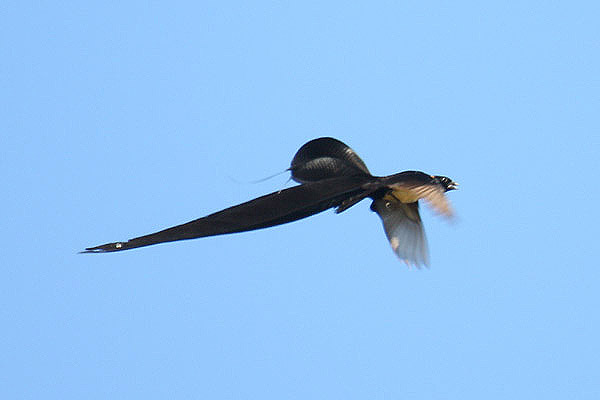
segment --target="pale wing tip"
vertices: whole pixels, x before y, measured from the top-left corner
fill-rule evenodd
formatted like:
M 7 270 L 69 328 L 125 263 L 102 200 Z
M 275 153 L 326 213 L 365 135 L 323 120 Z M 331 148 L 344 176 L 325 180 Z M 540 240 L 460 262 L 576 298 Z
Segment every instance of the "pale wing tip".
M 421 262 L 414 260 L 398 257 L 407 267 L 409 270 L 411 267 L 415 267 L 416 269 L 420 269 L 425 268 L 429 270 L 430 266 L 428 262 Z
M 438 196 L 431 198 L 425 197 L 424 199 L 429 206 L 440 215 L 441 215 L 451 220 L 455 217 L 454 211 L 448 199 L 442 193 L 440 198 L 435 198 Z

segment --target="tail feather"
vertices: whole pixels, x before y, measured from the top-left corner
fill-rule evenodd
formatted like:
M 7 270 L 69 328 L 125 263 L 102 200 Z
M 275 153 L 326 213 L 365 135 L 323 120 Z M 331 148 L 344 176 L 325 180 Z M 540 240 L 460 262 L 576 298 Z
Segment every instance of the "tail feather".
M 274 226 L 298 220 L 340 205 L 344 200 L 359 195 L 364 191 L 363 186 L 373 182 L 373 178 L 362 176 L 346 176 L 300 185 L 266 195 L 239 205 L 234 206 L 199 219 L 147 235 L 139 237 L 123 242 L 114 242 L 84 249 L 83 253 L 91 253 L 114 252 L 161 243 L 232 233 L 248 231 Z

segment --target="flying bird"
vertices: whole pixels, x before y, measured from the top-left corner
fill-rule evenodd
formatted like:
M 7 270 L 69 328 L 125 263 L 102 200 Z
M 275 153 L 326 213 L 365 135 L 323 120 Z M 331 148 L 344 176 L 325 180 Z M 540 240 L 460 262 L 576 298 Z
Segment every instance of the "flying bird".
M 291 178 L 300 185 L 277 191 L 189 222 L 126 241 L 109 243 L 84 249 L 83 253 L 103 253 L 120 251 L 167 242 L 255 230 L 275 226 L 305 218 L 334 207 L 336 213 L 341 213 L 366 198 L 373 200 L 370 207 L 381 218 L 386 235 L 395 254 L 408 265 L 429 265 L 428 247 L 419 211 L 419 200 L 423 200 L 439 213 L 449 218 L 454 214 L 445 195 L 447 191 L 457 189 L 458 184 L 448 177 L 431 175 L 417 171 L 406 171 L 383 177 L 373 176 L 356 152 L 339 140 L 327 136 L 306 142 L 296 153 L 289 168 Z

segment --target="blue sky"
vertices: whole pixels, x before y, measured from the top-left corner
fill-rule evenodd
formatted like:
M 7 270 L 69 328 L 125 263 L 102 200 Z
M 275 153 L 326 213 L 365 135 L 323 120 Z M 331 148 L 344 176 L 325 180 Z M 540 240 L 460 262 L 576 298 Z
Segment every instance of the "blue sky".
M 264 399 L 499 399 L 562 398 L 595 399 L 600 395 L 599 374 L 598 162 L 600 146 L 600 38 L 597 2 L 177 2 L 49 2 L 36 5 L 5 1 L 0 16 L 1 157 L 3 266 L 0 287 L 2 398 L 111 399 L 151 398 Z M 431 252 L 431 269 L 407 269 L 391 252 L 379 220 L 365 202 L 337 216 L 331 210 L 308 219 L 268 230 L 154 246 L 117 254 L 78 255 L 84 247 L 146 234 L 291 185 L 284 174 L 256 185 L 248 182 L 285 170 L 298 146 L 319 135 L 339 138 L 355 149 L 375 175 L 414 169 L 449 176 L 461 183 L 460 191 L 448 193 L 459 218 L 450 224 L 425 207 L 422 212 Z

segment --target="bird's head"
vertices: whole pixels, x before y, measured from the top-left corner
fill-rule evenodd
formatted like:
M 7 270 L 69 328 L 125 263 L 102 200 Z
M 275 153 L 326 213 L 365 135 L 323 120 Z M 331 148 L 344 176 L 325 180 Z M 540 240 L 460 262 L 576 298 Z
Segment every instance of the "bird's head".
M 458 189 L 459 184 L 455 182 L 451 179 L 447 177 L 443 176 L 435 176 L 435 179 L 444 187 L 445 191 L 455 190 Z

